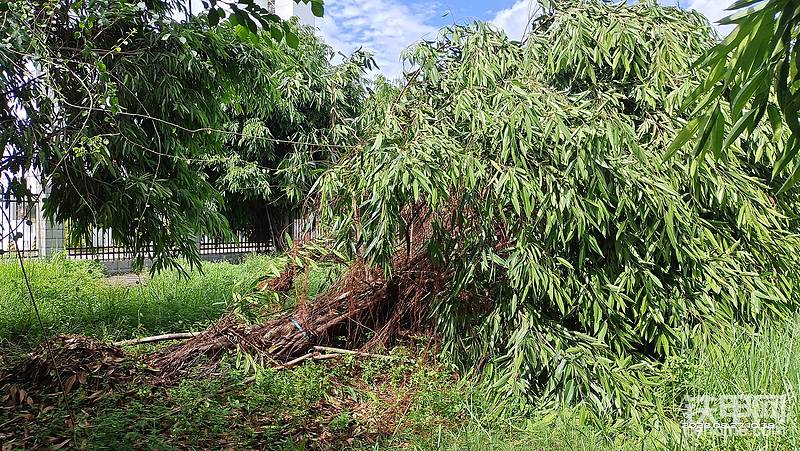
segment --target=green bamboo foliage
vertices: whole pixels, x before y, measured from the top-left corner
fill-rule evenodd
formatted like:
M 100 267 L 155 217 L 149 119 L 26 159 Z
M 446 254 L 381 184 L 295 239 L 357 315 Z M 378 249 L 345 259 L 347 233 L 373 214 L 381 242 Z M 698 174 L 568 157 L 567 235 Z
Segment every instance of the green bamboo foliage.
M 391 273 L 390 257 L 406 247 L 408 214 L 430 215 L 435 234 L 426 244 L 429 256 L 454 273 L 448 291 L 431 294 L 434 316 L 446 348 L 468 369 L 479 361 L 500 394 L 538 394 L 569 401 L 585 399 L 604 409 L 636 409 L 646 387 L 648 371 L 662 358 L 698 341 L 712 339 L 715 331 L 732 321 L 759 324 L 764 318 L 784 315 L 795 307 L 799 239 L 789 230 L 796 196 L 791 190 L 777 199 L 763 177 L 769 173 L 768 158 L 756 158 L 755 147 L 767 140 L 758 132 L 726 149 L 727 163 L 696 165 L 693 152 L 677 149 L 675 157 L 662 163 L 663 154 L 686 122 L 679 107 L 704 76 L 689 66 L 716 41 L 703 16 L 650 2 L 629 5 L 587 0 L 554 3 L 551 10 L 537 19 L 524 43 L 509 41 L 504 34 L 483 23 L 445 28 L 437 41 L 423 43 L 407 51 L 407 59 L 417 67 L 397 96 L 388 97 L 383 116 L 370 130 L 371 145 L 345 155 L 318 183 L 323 215 L 341 244 Z
M 797 163 L 797 154 L 800 149 L 800 119 L 797 113 L 800 106 L 800 48 L 800 4 L 790 0 L 737 0 L 728 8 L 731 14 L 719 21 L 724 25 L 736 25 L 732 32 L 703 55 L 695 64 L 707 71 L 703 81 L 686 101 L 687 110 L 692 111 L 693 118 L 674 142 L 673 148 L 683 146 L 694 137 L 694 146 L 701 162 L 707 152 L 720 159 L 723 149 L 737 140 L 744 134 L 749 134 L 759 127 L 769 127 L 776 136 L 777 147 L 772 167 L 772 177 L 785 191 L 800 180 L 800 167 Z

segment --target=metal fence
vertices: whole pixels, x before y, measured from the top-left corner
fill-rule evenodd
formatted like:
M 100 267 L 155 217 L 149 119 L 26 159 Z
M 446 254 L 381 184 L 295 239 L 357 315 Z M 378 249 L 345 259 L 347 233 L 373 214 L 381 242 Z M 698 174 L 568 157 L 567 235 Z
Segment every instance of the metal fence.
M 75 259 L 84 259 L 106 261 L 128 260 L 133 258 L 132 253 L 125 247 L 115 241 L 110 230 L 98 230 L 93 231 L 91 236 L 76 243 L 68 244 L 65 249 L 69 257 Z M 201 256 L 255 253 L 273 251 L 274 247 L 271 242 L 259 242 L 250 240 L 243 234 L 238 234 L 236 241 L 225 241 L 204 237 L 198 241 L 198 251 Z
M 296 213 L 292 216 L 291 225 L 291 236 L 294 241 L 309 241 L 317 239 L 319 237 L 319 233 L 315 216 L 312 214 L 306 214 Z
M 110 229 L 95 229 L 90 236 L 77 241 L 70 242 L 68 237 L 64 247 L 68 257 L 75 259 L 92 260 L 110 261 L 132 259 L 133 256 L 124 246 L 117 244 L 113 237 Z
M 78 239 L 70 236 L 68 224 L 54 224 L 42 218 L 40 200 L 20 201 L 5 196 L 0 199 L 0 258 L 15 257 L 18 249 L 24 258 L 34 258 L 48 256 L 64 250 L 68 258 L 82 260 L 97 260 L 110 263 L 121 268 L 135 257 L 128 248 L 116 241 L 110 229 L 96 229 L 89 236 Z M 240 254 L 271 252 L 276 250 L 275 244 L 270 240 L 253 240 L 247 233 L 238 233 L 234 240 L 222 240 L 206 237 L 199 239 L 197 245 L 199 254 L 207 259 L 224 258 Z M 315 239 L 318 233 L 313 215 L 300 215 L 295 212 L 288 212 L 284 230 L 290 234 L 295 242 Z
M 266 252 L 274 250 L 273 242 L 264 241 L 253 241 L 243 233 L 239 233 L 236 240 L 232 242 L 219 241 L 209 238 L 202 238 L 199 243 L 199 249 L 200 255 L 226 254 L 249 253 Z

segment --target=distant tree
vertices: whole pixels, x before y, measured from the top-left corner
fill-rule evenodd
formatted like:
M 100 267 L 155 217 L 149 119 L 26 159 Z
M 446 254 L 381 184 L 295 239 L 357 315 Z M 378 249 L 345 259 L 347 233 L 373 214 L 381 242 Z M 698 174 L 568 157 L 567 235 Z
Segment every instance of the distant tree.
M 218 155 L 230 140 L 224 128 L 231 120 L 232 106 L 248 95 L 266 109 L 273 99 L 254 87 L 254 81 L 285 77 L 283 73 L 265 70 L 264 62 L 276 58 L 276 48 L 299 47 L 296 26 L 269 16 L 268 29 L 255 28 L 252 17 L 233 4 L 225 6 L 233 11 L 232 19 L 220 22 L 223 9 L 211 2 L 208 13 L 180 22 L 173 17 L 185 2 L 152 0 L 142 2 L 13 0 L 0 3 L 0 148 L 4 148 L 0 166 L 3 194 L 21 198 L 32 195 L 21 173 L 38 174 L 50 191 L 43 206 L 47 217 L 69 222 L 73 238 L 87 237 L 94 227 L 111 228 L 115 240 L 129 247 L 141 265 L 147 257 L 154 259 L 153 269 L 176 265 L 179 255 L 193 265 L 199 261 L 195 240 L 202 235 L 231 237 L 220 194 L 200 166 L 210 155 Z M 319 15 L 321 2 L 313 1 L 312 8 Z M 267 84 L 275 90 L 282 82 L 272 81 Z
M 270 240 L 280 247 L 284 242 L 285 222 L 294 210 L 299 212 L 307 194 L 318 177 L 328 166 L 330 158 L 338 152 L 332 151 L 351 147 L 358 143 L 359 127 L 355 120 L 361 113 L 369 92 L 363 75 L 376 64 L 369 53 L 360 50 L 336 65 L 330 63 L 334 53 L 331 48 L 315 36 L 312 29 L 299 27 L 300 45 L 296 48 L 278 45 L 263 49 L 249 57 L 251 64 L 259 67 L 258 76 L 250 80 L 246 89 L 239 90 L 225 102 L 224 107 L 230 119 L 223 128 L 228 132 L 220 153 L 217 148 L 206 156 L 204 165 L 211 184 L 221 191 L 225 200 L 223 212 L 233 229 L 255 240 Z

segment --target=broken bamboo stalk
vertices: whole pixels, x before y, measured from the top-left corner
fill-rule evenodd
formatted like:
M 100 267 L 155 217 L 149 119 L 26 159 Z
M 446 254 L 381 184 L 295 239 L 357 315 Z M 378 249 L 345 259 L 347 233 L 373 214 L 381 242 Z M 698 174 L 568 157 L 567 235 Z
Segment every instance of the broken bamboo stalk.
M 285 369 L 290 368 L 312 357 L 316 354 L 312 353 L 308 353 L 303 355 L 285 363 L 284 364 L 279 366 L 278 369 Z
M 396 357 L 386 355 L 369 353 L 338 348 L 329 347 L 321 346 L 315 346 L 311 348 L 316 351 L 339 354 L 343 354 L 359 356 L 366 357 L 371 357 L 392 360 Z
M 198 334 L 190 332 L 186 332 L 184 333 L 173 333 L 140 338 L 120 341 L 114 342 L 113 345 L 117 346 L 136 345 L 156 342 L 170 340 L 190 339 Z
M 344 355 L 342 354 L 334 353 L 336 354 L 331 353 L 333 354 L 316 354 L 310 358 L 313 360 L 325 360 L 342 357 Z
M 368 357 L 376 357 L 390 359 L 393 357 L 383 355 L 366 353 L 336 348 L 317 346 L 311 348 L 316 352 L 311 352 L 303 355 L 277 367 L 279 369 L 289 369 L 307 360 L 327 360 L 341 357 L 345 355 L 352 355 Z M 319 351 L 326 351 L 327 353 L 323 354 Z

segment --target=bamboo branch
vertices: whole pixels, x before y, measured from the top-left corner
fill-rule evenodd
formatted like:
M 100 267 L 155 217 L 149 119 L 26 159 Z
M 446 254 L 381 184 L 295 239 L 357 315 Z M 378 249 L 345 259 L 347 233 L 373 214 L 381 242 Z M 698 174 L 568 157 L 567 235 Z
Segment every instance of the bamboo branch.
M 135 345 L 170 340 L 175 340 L 188 339 L 197 335 L 197 333 L 187 332 L 183 333 L 174 333 L 127 340 L 114 342 L 113 345 L 118 346 Z
M 393 359 L 393 357 L 389 356 L 354 351 L 343 349 L 319 346 L 313 346 L 314 351 L 294 359 L 278 367 L 278 369 L 289 369 L 307 360 L 327 360 L 337 358 L 346 355 L 352 355 L 364 357 L 371 357 L 387 359 Z M 323 354 L 322 352 L 328 352 Z
M 316 354 L 312 353 L 308 353 L 304 355 L 294 359 L 276 368 L 280 369 L 285 369 L 290 368 L 312 357 Z
M 359 356 L 364 357 L 370 357 L 391 360 L 395 359 L 395 357 L 385 355 L 369 353 L 344 349 L 328 347 L 320 346 L 314 346 L 312 349 L 316 351 L 323 352 L 338 354 L 343 354 Z
M 343 354 L 337 354 L 339 353 L 335 354 L 316 354 L 311 358 L 314 360 L 326 360 L 335 358 L 342 357 Z

